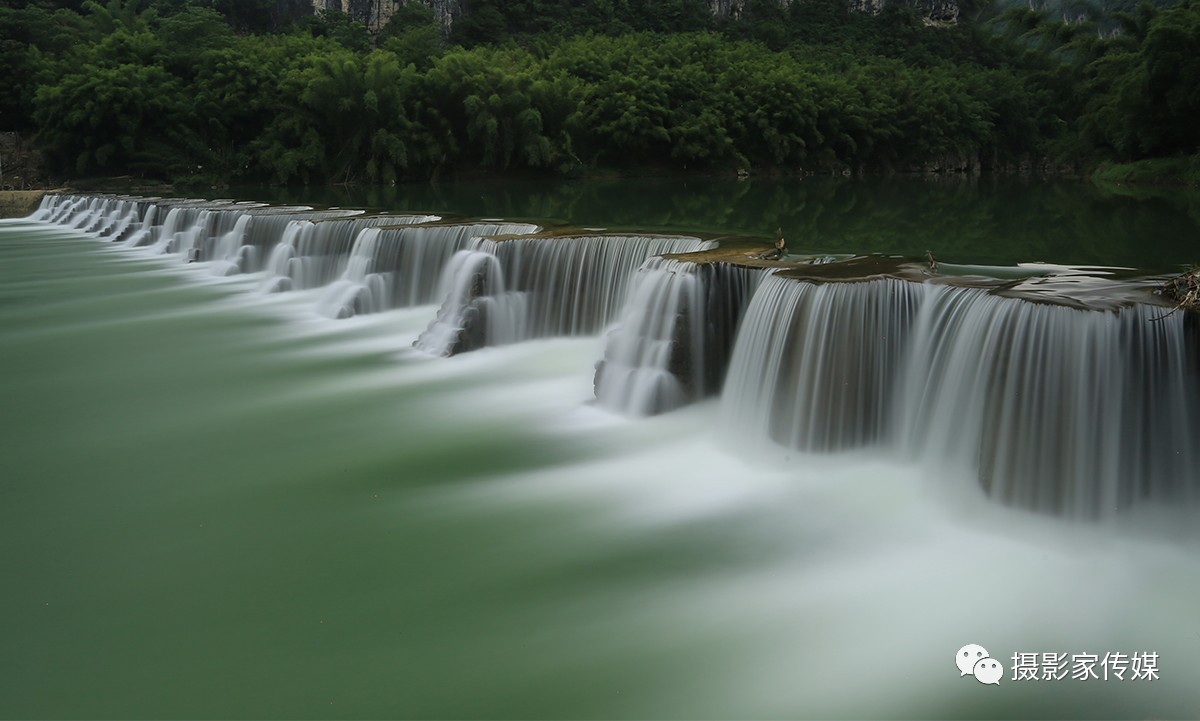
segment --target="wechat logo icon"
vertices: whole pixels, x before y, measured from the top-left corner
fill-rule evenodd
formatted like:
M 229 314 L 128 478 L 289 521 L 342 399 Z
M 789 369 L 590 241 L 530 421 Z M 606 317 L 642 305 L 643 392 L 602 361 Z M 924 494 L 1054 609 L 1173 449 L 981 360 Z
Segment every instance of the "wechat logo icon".
M 955 660 L 961 676 L 972 675 L 981 683 L 988 685 L 999 685 L 999 680 L 1004 676 L 1004 668 L 1000 662 L 992 658 L 985 648 L 977 644 L 969 644 L 960 648 L 956 654 Z

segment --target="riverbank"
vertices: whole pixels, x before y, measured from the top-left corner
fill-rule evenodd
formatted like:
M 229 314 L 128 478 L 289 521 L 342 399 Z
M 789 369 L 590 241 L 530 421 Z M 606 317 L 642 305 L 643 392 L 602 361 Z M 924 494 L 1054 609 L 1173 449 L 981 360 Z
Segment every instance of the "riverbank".
M 0 191 L 0 218 L 10 218 L 27 216 L 36 210 L 45 194 L 53 191 L 43 190 L 25 190 L 17 191 Z
M 1200 154 L 1187 157 L 1149 159 L 1123 164 L 1103 164 L 1091 175 L 1094 181 L 1103 186 L 1139 185 L 1172 186 L 1196 188 L 1200 187 Z

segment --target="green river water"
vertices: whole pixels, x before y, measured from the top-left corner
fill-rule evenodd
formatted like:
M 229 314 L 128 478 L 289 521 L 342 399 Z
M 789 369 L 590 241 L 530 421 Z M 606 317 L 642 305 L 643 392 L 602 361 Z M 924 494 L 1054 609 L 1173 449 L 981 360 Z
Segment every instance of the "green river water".
M 0 234 L 0 718 L 1170 718 L 1200 716 L 1200 545 L 1193 508 L 1095 526 L 1010 510 L 929 480 L 922 470 L 870 452 L 758 462 L 714 437 L 714 401 L 643 421 L 614 417 L 588 404 L 601 337 L 543 340 L 445 358 L 424 357 L 410 346 L 437 310 L 427 306 L 334 322 L 312 312 L 314 294 L 257 295 L 253 278 L 214 278 L 201 268 L 102 244 L 82 233 L 6 220 Z M 1065 183 L 988 187 L 931 183 L 733 182 L 667 180 L 537 187 L 469 185 L 293 199 L 595 225 L 769 236 L 782 223 L 794 243 L 820 251 L 935 252 L 951 262 L 1011 263 L 1025 260 L 1134 266 L 1162 273 L 1194 259 L 1198 219 L 1187 201 L 1115 198 Z M 966 643 L 981 643 L 1009 668 L 1013 652 L 1157 652 L 1158 681 L 1003 681 L 995 688 L 961 677 L 952 657 Z M 265 191 L 237 191 L 238 197 L 277 200 Z

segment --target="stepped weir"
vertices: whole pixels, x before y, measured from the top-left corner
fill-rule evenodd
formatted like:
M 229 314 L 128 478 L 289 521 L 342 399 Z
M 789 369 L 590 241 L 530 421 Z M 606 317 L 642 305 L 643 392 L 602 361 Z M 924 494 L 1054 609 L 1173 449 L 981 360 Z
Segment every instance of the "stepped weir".
M 712 399 L 720 407 L 721 436 L 750 454 L 784 448 L 805 455 L 876 449 L 928 467 L 971 468 L 983 493 L 1004 504 L 1064 517 L 1109 517 L 1145 502 L 1194 504 L 1200 491 L 1200 323 L 1194 313 L 1167 313 L 1148 279 L 1049 267 L 1024 271 L 1016 278 L 940 275 L 903 259 L 859 259 L 830 263 L 817 256 L 764 264 L 703 237 L 547 229 L 535 223 L 455 219 L 429 214 L 374 214 L 361 211 L 218 201 L 51 194 L 29 220 L 67 227 L 124 248 L 209 267 L 213 276 L 257 275 L 259 292 L 315 291 L 300 295 L 318 316 L 336 319 L 399 308 L 430 306 L 431 321 L 414 346 L 437 357 L 554 336 L 603 336 L 594 381 L 597 405 L 633 419 Z

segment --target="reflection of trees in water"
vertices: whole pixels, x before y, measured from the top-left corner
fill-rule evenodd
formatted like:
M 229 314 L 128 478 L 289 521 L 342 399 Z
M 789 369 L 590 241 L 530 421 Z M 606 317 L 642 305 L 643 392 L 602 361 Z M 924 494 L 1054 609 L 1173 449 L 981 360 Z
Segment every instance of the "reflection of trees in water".
M 904 178 L 839 182 L 808 182 L 794 194 L 776 193 L 770 196 L 775 207 L 770 214 L 781 218 L 793 247 L 834 252 L 876 253 L 920 256 L 930 248 L 940 260 L 963 263 L 1008 263 L 1039 261 L 1080 264 L 1115 264 L 1162 270 L 1190 261 L 1190 241 L 1200 229 L 1192 204 L 1165 197 L 1135 198 L 1109 196 L 1088 183 L 1073 181 L 1016 181 L 1006 178 L 953 180 Z
M 1167 193 L 1136 196 L 1111 194 L 1083 181 L 1006 178 L 805 178 L 778 179 L 660 178 L 569 181 L 563 182 L 507 180 L 360 188 L 305 188 L 264 194 L 260 188 L 245 194 L 270 201 L 456 213 L 467 216 L 536 220 L 620 229 L 740 234 L 770 240 L 777 226 L 783 227 L 792 251 L 875 253 L 921 257 L 928 248 L 943 262 L 1007 264 L 1036 261 L 1078 264 L 1129 265 L 1163 272 L 1198 260 L 1191 247 L 1200 229 L 1200 207 L 1193 195 Z

